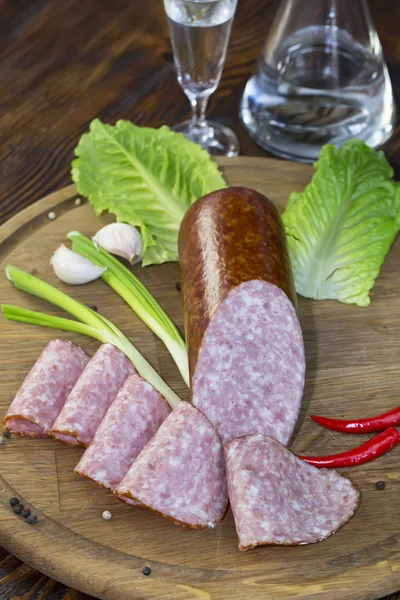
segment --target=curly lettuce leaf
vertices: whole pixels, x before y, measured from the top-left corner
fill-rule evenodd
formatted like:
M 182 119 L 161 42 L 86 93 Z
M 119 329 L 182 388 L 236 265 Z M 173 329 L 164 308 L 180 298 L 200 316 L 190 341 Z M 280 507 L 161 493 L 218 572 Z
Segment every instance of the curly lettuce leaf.
M 226 186 L 216 164 L 202 148 L 164 126 L 159 129 L 139 127 L 130 122 L 119 120 L 114 127 L 95 119 L 90 126 L 90 132 L 82 136 L 75 152 L 77 159 L 72 162 L 72 179 L 76 183 L 78 192 L 88 198 L 98 216 L 106 210 L 116 215 L 117 220 L 139 227 L 143 240 L 143 266 L 178 260 L 177 241 L 180 223 L 188 207 L 199 197 Z
M 393 172 L 382 152 L 375 152 L 360 140 L 350 140 L 340 150 L 332 145 L 325 145 L 316 166 L 317 170 L 310 183 L 302 193 L 292 193 L 283 216 L 297 292 L 304 296 L 316 299 L 336 299 L 346 303 L 354 303 L 360 306 L 368 306 L 370 302 L 369 292 L 372 288 L 387 254 L 400 228 L 400 192 L 396 183 L 392 180 Z

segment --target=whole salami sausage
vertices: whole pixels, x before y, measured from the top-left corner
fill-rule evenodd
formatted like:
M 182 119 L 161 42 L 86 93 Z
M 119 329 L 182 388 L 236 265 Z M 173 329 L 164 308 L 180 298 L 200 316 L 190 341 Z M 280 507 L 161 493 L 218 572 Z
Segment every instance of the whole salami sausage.
M 188 346 L 193 404 L 207 416 L 217 429 L 224 443 L 237 437 L 255 433 L 271 435 L 284 444 L 288 442 L 297 420 L 304 386 L 305 366 L 303 338 L 295 310 L 295 296 L 284 230 L 276 208 L 268 199 L 255 191 L 243 188 L 227 188 L 208 195 L 195 202 L 186 213 L 181 226 L 179 238 L 179 256 L 181 265 L 186 337 Z
M 184 400 L 171 413 L 148 444 L 143 449 L 114 493 L 120 497 L 126 497 L 131 499 L 179 525 L 197 529 L 211 527 L 222 520 L 227 510 L 228 502 L 225 467 L 221 442 L 214 428 L 201 412 Z
M 50 431 L 68 396 L 90 359 L 88 355 L 80 348 L 71 342 L 64 340 L 55 339 L 48 343 L 22 384 L 13 401 L 3 421 L 3 425 L 15 434 L 20 436 L 35 437 L 50 437 Z
M 135 368 L 125 354 L 109 342 L 100 347 L 84 370 L 67 399 L 60 413 L 51 430 L 51 434 L 54 438 L 72 445 L 88 446 L 108 409 L 112 403 L 122 385 L 130 374 L 136 372 Z
M 359 504 L 359 493 L 355 485 L 347 478 L 332 470 L 315 468 L 291 453 L 288 449 L 272 438 L 258 434 L 230 441 L 224 448 L 226 463 L 229 497 L 239 540 L 239 550 L 246 550 L 262 545 L 288 545 L 307 544 L 320 541 L 331 535 L 351 518 Z
M 121 482 L 139 453 L 156 432 L 171 411 L 167 402 L 159 392 L 150 384 L 137 374 L 133 374 L 125 382 L 110 407 L 96 432 L 92 441 L 75 469 L 75 473 L 90 479 L 99 485 L 112 490 Z

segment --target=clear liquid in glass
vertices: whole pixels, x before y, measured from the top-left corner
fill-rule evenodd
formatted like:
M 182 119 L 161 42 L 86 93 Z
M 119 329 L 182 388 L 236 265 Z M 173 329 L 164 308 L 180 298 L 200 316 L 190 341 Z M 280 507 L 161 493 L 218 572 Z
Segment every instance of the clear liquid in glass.
M 192 119 L 173 126 L 174 130 L 183 134 L 192 141 L 200 145 L 212 155 L 235 156 L 239 153 L 239 143 L 235 134 L 229 127 L 206 119 L 206 109 L 209 97 L 217 88 L 222 74 L 236 6 L 238 0 L 163 0 L 167 15 L 178 81 L 190 101 L 192 108 Z
M 178 81 L 188 96 L 210 95 L 218 86 L 221 76 L 225 59 L 236 4 L 229 0 L 199 1 L 177 0 L 166 0 L 165 2 L 178 77 Z
M 363 139 L 374 148 L 390 137 L 395 119 L 391 86 L 386 67 L 380 55 L 375 56 L 356 41 L 345 31 L 335 27 L 327 42 L 325 26 L 313 25 L 299 30 L 288 38 L 275 53 L 273 64 L 261 57 L 255 74 L 248 82 L 241 102 L 240 115 L 249 132 L 261 146 L 281 156 L 307 162 L 317 160 L 322 144 L 331 143 L 341 146 L 348 138 L 357 137 Z

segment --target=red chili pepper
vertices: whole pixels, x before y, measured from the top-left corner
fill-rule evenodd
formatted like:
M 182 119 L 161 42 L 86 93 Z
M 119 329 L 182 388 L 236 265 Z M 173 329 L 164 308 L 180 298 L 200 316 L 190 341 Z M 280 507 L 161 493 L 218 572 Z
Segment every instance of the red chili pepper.
M 360 465 L 372 461 L 377 458 L 388 452 L 400 442 L 400 434 L 396 428 L 391 427 L 379 434 L 360 446 L 348 451 L 333 455 L 317 457 L 307 456 L 298 456 L 303 460 L 319 468 L 331 467 L 336 468 Z
M 347 433 L 370 433 L 382 431 L 389 427 L 400 426 L 400 407 L 397 407 L 383 414 L 374 417 L 350 420 L 335 419 L 321 416 L 311 415 L 311 418 L 320 425 L 326 428 L 337 431 Z

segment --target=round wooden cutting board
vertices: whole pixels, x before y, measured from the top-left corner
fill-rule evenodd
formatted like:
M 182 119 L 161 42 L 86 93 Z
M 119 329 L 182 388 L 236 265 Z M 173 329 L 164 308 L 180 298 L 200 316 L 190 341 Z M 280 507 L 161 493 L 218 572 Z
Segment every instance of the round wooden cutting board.
M 264 547 L 245 553 L 239 552 L 231 512 L 219 527 L 210 530 L 196 531 L 180 528 L 147 511 L 132 508 L 116 500 L 110 493 L 72 473 L 82 451 L 51 440 L 28 440 L 13 437 L 0 447 L 0 545 L 42 572 L 73 587 L 107 600 L 162 599 L 185 600 L 240 600 L 306 598 L 354 600 L 376 598 L 400 588 L 400 448 L 370 464 L 349 470 L 362 492 L 362 503 L 354 518 L 331 538 L 315 545 L 295 547 Z M 372 306 L 365 308 L 299 298 L 299 312 L 305 340 L 307 360 L 307 378 L 301 417 L 291 446 L 295 452 L 326 454 L 353 447 L 368 439 L 323 430 L 309 419 L 311 413 L 352 417 L 379 413 L 399 404 L 400 356 L 400 302 L 397 296 L 400 282 L 400 247 L 397 241 L 387 258 L 372 294 Z M 7 262 L 36 274 L 107 316 L 126 333 L 177 393 L 187 400 L 190 396 L 165 348 L 114 292 L 101 281 L 73 288 L 57 281 L 49 264 L 50 256 L 72 228 L 90 236 L 112 218 L 97 219 L 88 203 L 78 206 L 73 185 L 36 203 L 0 227 L 1 274 Z M 12 399 L 46 342 L 56 336 L 71 339 L 93 354 L 99 343 L 81 336 L 10 322 L 1 317 L 0 358 L 1 362 L 0 417 L 4 415 Z M 238 158 L 219 161 L 228 184 L 250 186 L 268 195 L 282 211 L 291 191 L 304 189 L 310 178 L 313 168 L 277 160 Z M 181 298 L 174 285 L 179 279 L 178 263 L 144 268 L 135 265 L 134 271 L 183 330 Z M 1 301 L 55 314 L 62 312 L 17 290 L 1 275 L 0 280 Z M 7 500 L 15 495 L 40 518 L 34 527 L 12 512 Z M 113 513 L 111 521 L 102 520 L 102 512 L 107 509 Z M 387 483 L 381 492 L 374 485 L 379 479 Z M 151 576 L 142 575 L 143 566 L 151 566 Z M 48 219 L 50 209 L 58 216 L 53 222 Z

